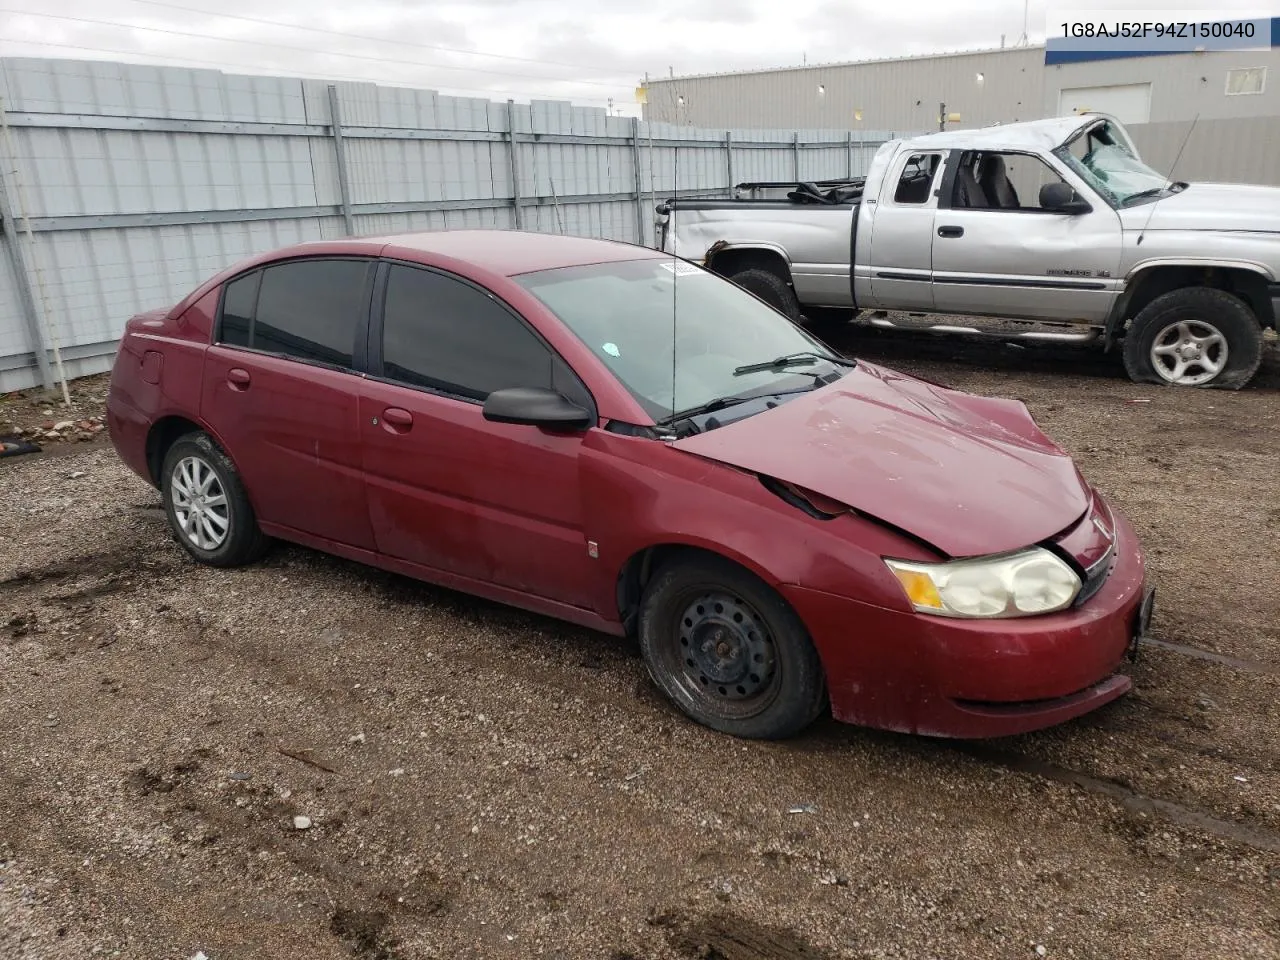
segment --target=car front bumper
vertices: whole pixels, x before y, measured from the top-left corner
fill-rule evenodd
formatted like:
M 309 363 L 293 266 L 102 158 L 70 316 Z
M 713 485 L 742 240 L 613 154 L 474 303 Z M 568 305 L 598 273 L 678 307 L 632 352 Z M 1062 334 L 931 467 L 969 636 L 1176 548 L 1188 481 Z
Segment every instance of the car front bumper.
M 1066 611 L 1041 616 L 998 620 L 953 619 L 888 609 L 793 585 L 782 590 L 807 626 L 824 663 L 833 713 L 838 720 L 879 728 L 933 736 L 973 738 L 1009 735 L 1052 726 L 1090 711 L 1127 693 L 1133 685 L 1119 670 L 1150 617 L 1143 553 L 1129 522 L 1115 514 L 1115 561 L 1103 585 L 1084 604 Z

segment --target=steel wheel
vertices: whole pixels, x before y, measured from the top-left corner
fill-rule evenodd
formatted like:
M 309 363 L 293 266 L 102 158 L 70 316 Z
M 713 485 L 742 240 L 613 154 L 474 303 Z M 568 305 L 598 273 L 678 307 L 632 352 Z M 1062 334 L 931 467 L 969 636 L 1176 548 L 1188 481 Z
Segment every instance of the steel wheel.
M 691 551 L 662 565 L 644 587 L 636 628 L 641 651 L 650 676 L 682 712 L 714 730 L 745 738 L 781 739 L 800 733 L 828 707 L 822 663 L 802 621 L 781 596 L 757 576 L 723 557 Z
M 184 537 L 194 546 L 205 551 L 216 551 L 227 539 L 231 526 L 231 517 L 227 496 L 217 475 L 209 463 L 197 456 L 187 456 L 176 463 L 171 474 L 172 505 L 175 519 Z
M 670 633 L 680 644 L 671 646 L 672 674 L 685 693 L 707 711 L 726 718 L 750 717 L 765 709 L 776 696 L 781 675 L 773 635 L 763 619 L 744 599 L 725 592 L 712 590 L 687 595 L 677 607 L 681 611 Z
M 1186 386 L 1196 386 L 1206 383 L 1219 375 L 1227 364 L 1229 352 L 1227 339 L 1214 325 L 1198 320 L 1181 320 L 1167 324 L 1154 338 L 1150 351 L 1151 364 L 1157 375 L 1168 383 Z

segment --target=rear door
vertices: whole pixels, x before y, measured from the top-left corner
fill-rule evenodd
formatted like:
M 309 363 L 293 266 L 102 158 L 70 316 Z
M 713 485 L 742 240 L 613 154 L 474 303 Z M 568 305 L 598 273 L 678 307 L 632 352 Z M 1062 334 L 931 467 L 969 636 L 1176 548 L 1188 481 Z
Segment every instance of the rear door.
M 450 273 L 401 263 L 384 264 L 375 297 L 370 352 L 370 377 L 362 384 L 360 423 L 369 507 L 379 552 L 440 571 L 583 608 L 590 608 L 594 579 L 602 574 L 589 556 L 584 531 L 579 459 L 584 433 L 560 433 L 527 426 L 488 422 L 483 418 L 483 400 L 495 389 L 518 387 L 553 387 L 590 410 L 595 408 L 590 394 L 562 360 L 521 316 L 485 289 Z
M 213 343 L 206 356 L 200 412 L 238 467 L 260 521 L 352 546 L 372 550 L 374 543 L 360 473 L 358 352 L 362 355 L 375 262 L 366 258 L 309 258 L 268 265 L 226 283 Z
M 945 151 L 904 151 L 891 164 L 879 197 L 863 201 L 875 203 L 868 257 L 872 303 L 867 305 L 884 309 L 929 310 L 933 309 L 932 269 L 933 228 L 937 202 L 936 192 L 945 158 Z

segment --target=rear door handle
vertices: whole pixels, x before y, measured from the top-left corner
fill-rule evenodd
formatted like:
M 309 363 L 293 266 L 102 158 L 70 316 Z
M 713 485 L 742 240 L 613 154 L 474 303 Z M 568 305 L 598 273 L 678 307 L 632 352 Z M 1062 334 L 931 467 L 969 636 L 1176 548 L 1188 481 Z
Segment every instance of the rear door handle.
M 392 407 L 384 409 L 382 416 L 383 425 L 388 431 L 396 433 L 406 433 L 413 427 L 413 417 L 409 412 L 401 408 Z
M 964 233 L 964 228 L 959 226 L 940 226 L 937 231 L 938 237 L 951 238 L 962 237 Z
M 233 390 L 244 391 L 248 389 L 251 384 L 251 378 L 249 372 L 241 368 L 233 368 L 228 371 L 226 378 L 228 383 Z

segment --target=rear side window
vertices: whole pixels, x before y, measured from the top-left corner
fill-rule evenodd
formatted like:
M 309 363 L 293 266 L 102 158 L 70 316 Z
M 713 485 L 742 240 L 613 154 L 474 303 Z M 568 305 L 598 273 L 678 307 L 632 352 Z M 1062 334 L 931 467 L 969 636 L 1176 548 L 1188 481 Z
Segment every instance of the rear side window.
M 319 259 L 288 262 L 271 267 L 229 283 L 224 297 L 220 333 L 220 342 L 348 369 L 354 366 L 353 352 L 357 328 L 367 310 L 369 261 Z
M 237 279 L 227 285 L 223 299 L 220 342 L 230 345 L 246 347 L 250 346 L 250 329 L 261 278 L 261 270 Z
M 462 281 L 429 271 L 392 265 L 388 278 L 383 326 L 383 375 L 395 380 L 481 401 L 496 390 L 514 387 L 553 387 L 553 352 L 514 314 L 491 296 Z
M 929 201 L 930 189 L 935 174 L 941 162 L 941 154 L 917 154 L 910 156 L 901 172 L 894 196 L 894 202 L 901 204 L 924 204 Z

